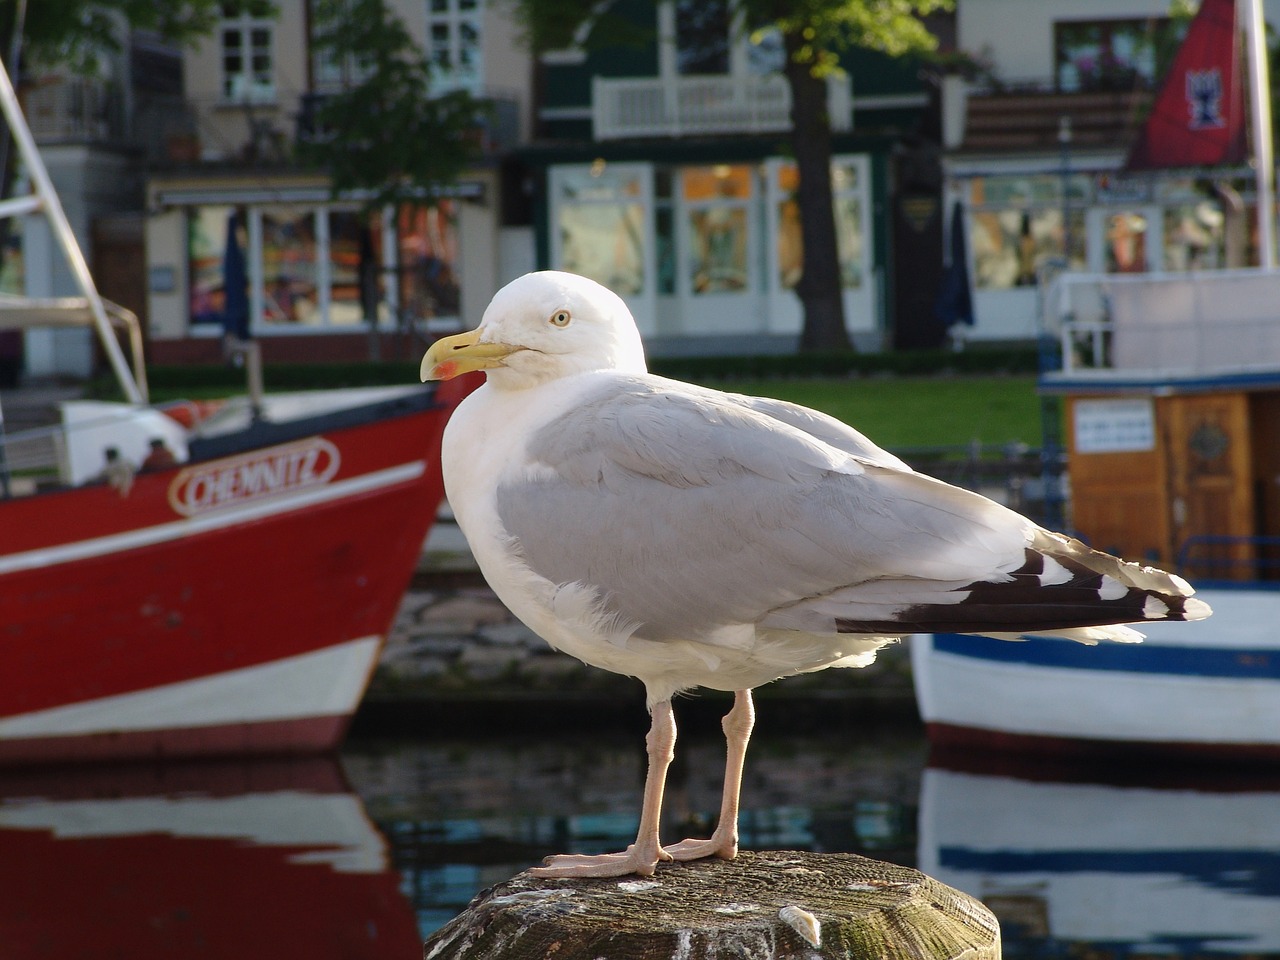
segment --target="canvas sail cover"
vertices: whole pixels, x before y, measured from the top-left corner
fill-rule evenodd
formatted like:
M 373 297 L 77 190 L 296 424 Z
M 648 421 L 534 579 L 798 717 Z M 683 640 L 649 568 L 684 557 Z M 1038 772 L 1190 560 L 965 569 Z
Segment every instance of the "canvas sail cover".
M 1156 95 L 1151 112 L 1128 155 L 1126 170 L 1212 166 L 1241 163 L 1246 157 L 1246 138 L 1243 85 L 1235 0 L 1204 0 Z

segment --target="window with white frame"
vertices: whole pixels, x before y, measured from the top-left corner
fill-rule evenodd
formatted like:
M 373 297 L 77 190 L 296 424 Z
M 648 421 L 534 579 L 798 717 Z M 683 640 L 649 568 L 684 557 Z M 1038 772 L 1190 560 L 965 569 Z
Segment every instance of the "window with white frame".
M 276 96 L 273 57 L 273 21 L 249 12 L 236 11 L 231 4 L 223 4 L 223 17 L 219 29 L 222 77 L 222 96 L 229 102 L 273 102 Z
M 426 48 L 432 70 L 431 85 L 434 94 L 461 90 L 479 96 L 483 88 L 482 56 L 482 0 L 426 0 Z
M 868 159 L 864 156 L 845 155 L 834 157 L 831 164 L 833 207 L 842 288 L 848 291 L 866 290 L 872 265 L 869 242 L 871 227 L 869 212 L 870 191 Z M 803 241 L 798 198 L 799 172 L 794 162 L 787 160 L 770 164 L 774 232 L 775 280 L 777 289 L 792 291 L 800 280 L 803 269 Z
M 681 170 L 681 193 L 687 220 L 687 282 L 694 295 L 745 291 L 749 287 L 750 237 L 756 188 L 756 173 L 749 164 L 720 164 L 707 167 L 686 167 Z
M 372 72 L 374 65 L 369 57 L 357 57 L 351 54 L 338 55 L 330 47 L 317 43 L 317 39 L 336 26 L 341 26 L 345 14 L 350 5 L 350 0 L 310 0 L 310 45 L 312 66 L 312 84 L 314 89 L 321 92 L 333 92 L 347 89 L 366 80 Z

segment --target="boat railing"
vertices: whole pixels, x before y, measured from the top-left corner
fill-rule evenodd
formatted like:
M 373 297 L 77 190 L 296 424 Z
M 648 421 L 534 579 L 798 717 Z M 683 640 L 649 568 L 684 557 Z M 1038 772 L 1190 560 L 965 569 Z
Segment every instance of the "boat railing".
M 1228 582 L 1236 584 L 1270 584 L 1280 590 L 1280 536 L 1195 535 L 1185 538 L 1175 554 L 1175 569 L 1184 575 L 1193 576 L 1198 583 L 1211 582 Z
M 61 484 L 62 465 L 65 461 L 64 435 L 61 425 L 52 425 L 9 431 L 0 436 L 0 461 L 3 465 L 3 472 L 0 476 L 0 494 L 5 497 L 29 495 Z
M 1061 498 L 1065 463 L 1064 458 L 1047 456 L 1044 450 L 1019 441 L 999 444 L 986 443 L 976 440 L 968 444 L 913 447 L 896 447 L 891 451 L 917 471 L 979 493 L 1021 512 L 1034 515 L 1043 511 L 1047 502 Z
M 1280 324 L 1275 323 L 1275 305 L 1280 302 L 1280 270 L 1253 268 L 1172 273 L 1120 274 L 1061 273 L 1050 282 L 1042 301 L 1044 331 L 1060 341 L 1062 370 L 1058 376 L 1145 375 L 1214 377 L 1233 373 L 1280 369 Z
M 197 423 L 208 413 L 208 408 L 188 400 L 176 400 L 144 409 L 114 404 L 118 409 L 98 415 L 80 416 L 73 419 L 0 432 L 0 497 L 17 497 L 76 486 L 98 479 L 93 467 L 82 462 L 86 456 L 100 456 L 105 467 L 105 447 L 115 442 L 112 437 L 133 436 L 135 448 L 142 446 L 161 433 L 154 427 L 157 422 L 166 423 L 168 436 L 161 436 L 174 453 L 185 459 L 185 446 L 172 442 L 185 431 L 184 425 Z M 130 468 L 137 471 L 142 465 L 136 456 L 132 460 L 126 455 Z

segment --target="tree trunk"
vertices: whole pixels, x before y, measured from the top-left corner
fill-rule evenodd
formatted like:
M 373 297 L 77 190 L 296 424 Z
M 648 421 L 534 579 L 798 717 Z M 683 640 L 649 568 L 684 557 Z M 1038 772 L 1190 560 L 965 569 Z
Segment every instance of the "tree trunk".
M 792 141 L 799 177 L 797 201 L 799 210 L 803 251 L 802 275 L 795 289 L 803 305 L 804 319 L 800 343 L 801 351 L 853 349 L 845 323 L 830 171 L 832 154 L 830 119 L 827 112 L 827 94 L 825 81 L 812 75 L 810 63 L 797 61 L 796 54 L 806 42 L 801 35 L 788 33 L 784 37 L 787 56 L 785 72 L 792 98 Z

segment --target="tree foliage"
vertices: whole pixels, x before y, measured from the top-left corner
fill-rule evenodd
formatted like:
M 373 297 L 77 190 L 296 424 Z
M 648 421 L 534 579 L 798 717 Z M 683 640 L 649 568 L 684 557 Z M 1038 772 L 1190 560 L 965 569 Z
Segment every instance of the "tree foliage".
M 81 68 L 89 67 L 101 54 L 118 51 L 121 38 L 120 25 L 122 21 L 135 29 L 151 31 L 176 43 L 191 44 L 210 34 L 221 18 L 228 1 L 233 11 L 243 10 L 267 16 L 275 9 L 271 0 L 25 0 L 24 44 L 26 56 L 47 62 L 65 63 Z M 11 36 L 20 0 L 0 0 L 0 35 L 7 40 Z
M 484 104 L 460 90 L 430 97 L 430 65 L 401 20 L 389 8 L 385 0 L 321 0 L 317 5 L 316 49 L 352 67 L 355 79 L 342 89 L 324 97 L 315 111 L 313 136 L 300 147 L 301 158 L 320 167 L 330 176 L 335 193 L 356 190 L 371 192 L 370 206 L 428 201 L 437 187 L 455 180 L 478 153 L 476 133 Z

